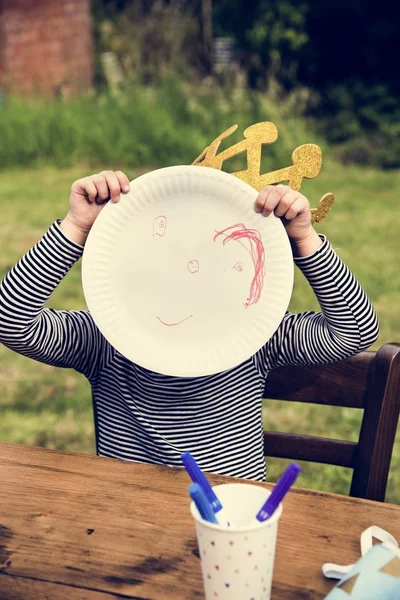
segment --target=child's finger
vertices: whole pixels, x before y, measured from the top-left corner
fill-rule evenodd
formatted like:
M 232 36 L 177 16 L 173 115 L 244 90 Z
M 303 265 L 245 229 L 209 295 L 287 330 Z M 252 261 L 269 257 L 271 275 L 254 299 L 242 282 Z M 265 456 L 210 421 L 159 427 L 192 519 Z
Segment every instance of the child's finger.
M 274 209 L 280 198 L 280 194 L 276 187 L 271 185 L 272 186 L 267 186 L 261 190 L 256 200 L 255 206 L 255 210 L 265 216 L 268 216 Z
M 301 213 L 305 212 L 309 208 L 308 203 L 305 197 L 300 194 L 293 202 L 289 207 L 287 211 L 282 215 L 287 221 L 292 220 L 296 217 Z
M 282 217 L 286 215 L 290 208 L 302 195 L 297 191 L 295 191 L 288 187 L 288 192 L 283 195 L 275 209 L 275 216 Z
M 101 174 L 105 178 L 108 189 L 108 195 L 112 202 L 118 202 L 120 198 L 121 188 L 119 180 L 115 172 L 110 170 L 106 171 L 102 171 Z
M 255 202 L 254 207 L 255 212 L 262 213 L 263 210 L 268 197 L 271 190 L 272 186 L 265 186 L 259 193 L 257 197 Z
M 274 212 L 278 216 L 282 216 L 277 213 L 283 210 L 284 213 L 290 205 L 290 196 L 293 191 L 288 186 L 280 185 L 275 186 L 271 186 L 263 208 L 262 213 L 265 217 Z M 280 210 L 277 212 L 277 211 L 280 206 Z
M 86 196 L 89 203 L 91 204 L 95 202 L 97 195 L 97 189 L 91 178 L 88 177 L 83 180 L 82 181 L 81 186 L 80 186 L 83 192 Z
M 118 179 L 120 186 L 121 189 L 123 193 L 128 193 L 130 189 L 130 185 L 129 180 L 125 173 L 121 171 L 116 171 L 115 174 Z
M 91 177 L 91 179 L 96 187 L 97 191 L 97 196 L 95 200 L 96 204 L 104 204 L 110 197 L 110 193 L 107 182 L 105 176 L 100 173 Z
M 91 177 L 85 177 L 74 182 L 71 188 L 71 193 L 74 193 L 84 197 L 90 204 L 94 202 L 97 196 L 97 189 L 92 180 Z

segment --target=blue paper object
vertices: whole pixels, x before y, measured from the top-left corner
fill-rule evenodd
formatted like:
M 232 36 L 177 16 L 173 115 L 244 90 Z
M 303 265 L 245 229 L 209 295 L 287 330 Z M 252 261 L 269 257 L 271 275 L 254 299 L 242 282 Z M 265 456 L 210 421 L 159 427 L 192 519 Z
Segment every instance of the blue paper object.
M 325 600 L 400 600 L 400 551 L 395 545 L 388 543 L 383 544 L 376 544 L 363 556 L 357 562 L 328 595 Z

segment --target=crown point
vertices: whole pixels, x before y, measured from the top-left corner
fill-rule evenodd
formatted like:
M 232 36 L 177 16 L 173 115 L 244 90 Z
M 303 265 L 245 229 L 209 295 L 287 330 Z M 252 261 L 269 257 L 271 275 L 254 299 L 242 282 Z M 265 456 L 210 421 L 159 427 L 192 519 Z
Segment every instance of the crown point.
M 311 209 L 311 217 L 312 223 L 320 223 L 326 216 L 330 210 L 334 202 L 335 197 L 333 193 L 325 193 L 319 201 L 316 208 Z
M 246 128 L 243 134 L 246 139 L 251 139 L 261 144 L 266 143 L 272 143 L 276 141 L 278 137 L 278 132 L 277 128 L 274 123 L 270 122 L 262 122 L 250 126 Z
M 313 178 L 317 176 L 320 171 L 322 163 L 322 152 L 319 146 L 312 144 L 304 144 L 295 149 L 292 155 L 293 164 L 295 164 L 301 171 L 301 175 L 306 178 Z

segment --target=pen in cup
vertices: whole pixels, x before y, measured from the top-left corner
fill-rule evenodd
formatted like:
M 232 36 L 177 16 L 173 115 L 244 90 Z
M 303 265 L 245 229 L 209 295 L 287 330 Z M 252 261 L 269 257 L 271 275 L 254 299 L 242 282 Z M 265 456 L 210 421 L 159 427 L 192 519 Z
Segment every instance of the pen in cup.
M 218 524 L 218 521 L 216 517 L 213 509 L 200 485 L 197 483 L 193 483 L 189 485 L 188 491 L 191 497 L 201 517 L 206 521 L 216 524 Z
M 230 525 L 229 520 L 225 514 L 223 507 L 204 474 L 193 457 L 190 452 L 186 452 L 181 455 L 181 459 L 187 471 L 193 482 L 198 484 L 203 491 L 215 514 L 218 514 L 219 523 Z
M 298 476 L 301 470 L 301 467 L 295 463 L 291 463 L 287 468 L 279 480 L 275 487 L 266 501 L 257 514 L 254 522 L 262 522 L 270 518 L 278 507 Z

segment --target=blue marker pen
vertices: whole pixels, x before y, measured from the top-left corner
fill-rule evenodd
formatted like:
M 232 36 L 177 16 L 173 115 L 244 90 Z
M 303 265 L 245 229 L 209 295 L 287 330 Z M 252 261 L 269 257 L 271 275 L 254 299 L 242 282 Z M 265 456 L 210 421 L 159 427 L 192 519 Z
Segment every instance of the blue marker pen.
M 255 517 L 258 522 L 262 522 L 270 518 L 274 513 L 280 504 L 298 476 L 301 470 L 301 467 L 295 463 L 291 463 L 287 468 L 270 495 Z
M 196 506 L 201 517 L 206 521 L 216 524 L 218 524 L 218 521 L 210 504 L 201 486 L 197 483 L 193 483 L 189 485 L 188 491 L 191 497 Z
M 223 507 L 204 474 L 193 457 L 190 452 L 184 452 L 181 456 L 182 461 L 193 482 L 199 484 L 205 494 L 208 501 L 212 507 L 214 513 L 218 513 L 219 523 L 229 525 L 229 520 L 224 513 Z

